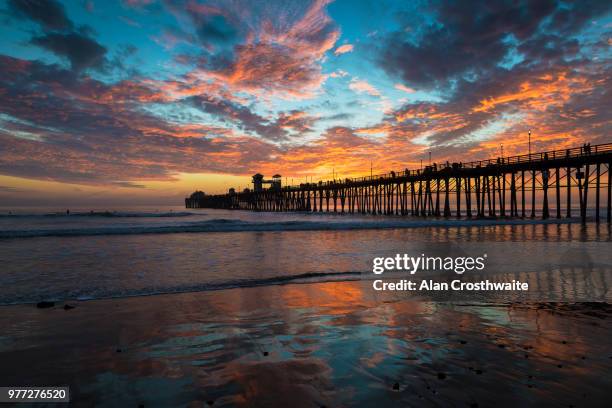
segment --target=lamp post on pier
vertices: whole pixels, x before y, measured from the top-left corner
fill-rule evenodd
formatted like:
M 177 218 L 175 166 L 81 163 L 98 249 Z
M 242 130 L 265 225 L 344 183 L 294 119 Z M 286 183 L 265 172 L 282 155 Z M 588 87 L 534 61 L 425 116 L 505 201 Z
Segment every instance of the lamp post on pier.
M 529 157 L 529 161 L 531 161 L 531 129 L 529 129 L 528 134 L 528 145 Z

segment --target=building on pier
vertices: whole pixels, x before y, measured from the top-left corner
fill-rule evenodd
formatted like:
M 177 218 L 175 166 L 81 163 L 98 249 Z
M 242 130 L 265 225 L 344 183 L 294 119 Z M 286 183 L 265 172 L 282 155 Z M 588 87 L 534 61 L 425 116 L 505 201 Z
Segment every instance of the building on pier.
M 269 190 L 277 191 L 281 191 L 281 175 L 277 174 L 274 175 L 271 180 L 265 180 L 263 175 L 259 173 L 252 176 L 252 180 L 254 187 L 253 191 L 260 192 L 264 191 L 263 184 L 270 184 Z

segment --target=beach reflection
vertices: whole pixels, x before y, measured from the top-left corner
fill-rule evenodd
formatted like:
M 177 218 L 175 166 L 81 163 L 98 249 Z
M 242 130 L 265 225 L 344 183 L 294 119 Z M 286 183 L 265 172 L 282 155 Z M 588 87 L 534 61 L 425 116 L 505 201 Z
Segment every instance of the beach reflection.
M 4 330 L 0 338 L 1 384 L 70 384 L 77 405 L 120 406 L 143 404 L 147 406 L 270 406 L 429 406 L 604 405 L 611 384 L 610 311 L 608 304 L 515 303 L 502 305 L 434 302 L 428 299 L 373 292 L 369 281 L 356 281 L 276 286 L 78 303 L 76 310 L 38 310 L 28 306 L 4 307 L 0 322 Z

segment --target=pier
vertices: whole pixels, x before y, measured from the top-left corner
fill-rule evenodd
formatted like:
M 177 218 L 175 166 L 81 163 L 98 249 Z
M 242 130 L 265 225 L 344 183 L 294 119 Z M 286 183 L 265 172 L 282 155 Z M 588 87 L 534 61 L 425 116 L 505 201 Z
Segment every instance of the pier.
M 278 174 L 268 190 L 262 187 L 260 174 L 254 175 L 255 189 L 236 192 L 233 188 L 226 194 L 212 195 L 196 192 L 184 200 L 187 208 L 209 208 L 280 212 L 329 212 L 355 214 L 372 214 L 423 217 L 459 217 L 556 218 L 580 216 L 583 222 L 591 218 L 598 223 L 604 218 L 611 224 L 612 184 L 610 169 L 612 165 L 612 143 L 597 145 L 585 145 L 581 147 L 461 163 L 433 164 L 418 170 L 406 170 L 363 177 L 305 183 L 293 186 L 281 186 Z

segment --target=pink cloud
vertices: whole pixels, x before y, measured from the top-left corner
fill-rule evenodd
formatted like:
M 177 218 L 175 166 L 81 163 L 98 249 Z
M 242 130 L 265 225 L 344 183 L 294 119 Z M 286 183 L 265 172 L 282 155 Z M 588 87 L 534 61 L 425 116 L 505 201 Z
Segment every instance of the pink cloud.
M 345 44 L 335 49 L 334 54 L 338 56 L 339 55 L 352 52 L 354 48 L 354 46 L 350 44 Z
M 360 80 L 355 78 L 350 82 L 349 87 L 352 90 L 358 93 L 366 93 L 372 96 L 381 96 L 380 92 L 371 84 L 364 80 Z
M 406 86 L 400 83 L 398 83 L 394 85 L 395 90 L 396 89 L 407 93 L 414 93 L 415 91 L 414 89 Z

